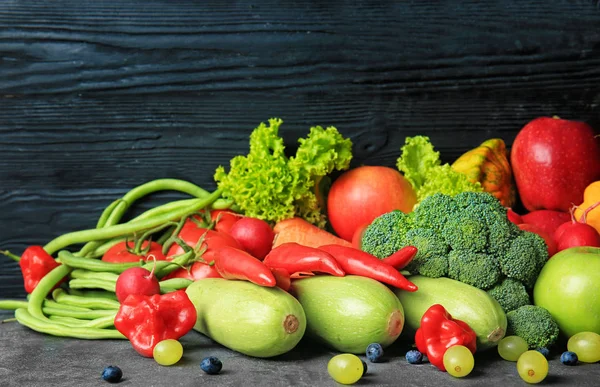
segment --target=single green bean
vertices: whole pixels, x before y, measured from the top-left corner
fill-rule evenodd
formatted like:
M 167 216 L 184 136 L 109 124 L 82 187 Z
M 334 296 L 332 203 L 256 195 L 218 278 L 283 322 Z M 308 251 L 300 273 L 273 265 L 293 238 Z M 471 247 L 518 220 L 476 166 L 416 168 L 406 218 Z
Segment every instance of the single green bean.
M 68 246 L 93 240 L 103 240 L 125 235 L 130 234 L 155 227 L 163 223 L 177 219 L 187 215 L 192 214 L 200 209 L 208 206 L 221 196 L 221 190 L 218 189 L 211 194 L 201 199 L 196 199 L 196 202 L 188 208 L 162 214 L 155 217 L 135 222 L 131 222 L 109 226 L 99 229 L 82 230 L 64 234 L 54 239 L 44 246 L 44 249 L 51 255 Z
M 95 244 L 92 249 L 88 249 L 86 250 L 82 249 L 78 251 L 73 253 L 76 256 L 87 258 L 95 259 L 100 258 L 112 247 L 116 244 L 126 240 L 128 236 L 121 236 L 102 241 L 93 241 Z
M 39 282 L 32 292 L 29 295 L 27 310 L 28 314 L 37 319 L 47 320 L 42 310 L 42 305 L 52 289 L 65 277 L 72 271 L 72 268 L 64 265 L 59 265 L 46 274 Z
M 93 309 L 106 309 L 108 310 L 113 309 L 117 310 L 120 306 L 120 302 L 104 298 L 96 298 L 84 297 L 68 294 L 64 289 L 58 288 L 52 292 L 52 296 L 55 301 L 60 304 L 76 306 L 88 308 Z
M 124 200 L 120 198 L 115 200 L 110 204 L 110 205 L 105 208 L 97 222 L 96 227 L 97 228 L 101 228 L 105 226 L 110 216 L 118 205 L 124 201 Z
M 63 323 L 68 326 L 86 327 L 93 328 L 109 328 L 114 327 L 114 316 L 110 316 L 102 317 L 91 320 L 83 320 L 71 317 L 60 316 L 50 315 L 49 319 L 57 323 Z
M 117 312 L 116 310 L 96 310 L 80 311 L 66 310 L 61 308 L 49 307 L 43 307 L 42 309 L 45 314 L 50 315 L 76 318 L 89 320 L 109 316 L 115 316 Z
M 79 312 L 92 310 L 88 308 L 87 308 L 69 305 L 60 304 L 55 301 L 50 299 L 45 299 L 43 305 L 42 309 L 43 308 L 45 307 L 58 308 L 65 310 Z
M 119 275 L 114 273 L 106 272 L 96 272 L 90 271 L 83 269 L 74 269 L 71 274 L 71 281 L 74 279 L 88 279 L 101 280 L 111 282 L 116 282 Z
M 164 280 L 159 282 L 161 293 L 166 293 L 178 290 L 187 288 L 193 281 L 188 279 L 182 278 L 171 278 L 173 279 Z
M 15 310 L 19 308 L 27 308 L 28 302 L 24 300 L 19 300 L 3 299 L 1 300 L 0 301 L 0 310 Z
M 69 281 L 69 286 L 74 289 L 101 289 L 114 292 L 116 291 L 116 282 L 94 279 L 73 279 Z
M 69 294 L 78 296 L 82 297 L 95 298 L 101 298 L 118 301 L 117 300 L 116 294 L 112 292 L 101 290 L 88 290 L 72 289 L 68 289 Z
M 66 250 L 62 250 L 58 252 L 58 261 L 63 264 L 71 267 L 75 269 L 84 269 L 88 271 L 114 273 L 119 274 L 132 267 L 137 267 L 141 266 L 142 256 L 139 262 L 131 262 L 119 263 L 107 262 L 99 260 L 81 257 L 78 257 Z
M 88 327 L 66 326 L 63 324 L 58 324 L 45 317 L 39 318 L 34 316 L 26 308 L 20 308 L 15 311 L 15 317 L 19 323 L 41 333 L 49 334 L 55 336 L 79 338 L 80 339 L 125 339 L 125 336 L 115 329 L 92 328 Z

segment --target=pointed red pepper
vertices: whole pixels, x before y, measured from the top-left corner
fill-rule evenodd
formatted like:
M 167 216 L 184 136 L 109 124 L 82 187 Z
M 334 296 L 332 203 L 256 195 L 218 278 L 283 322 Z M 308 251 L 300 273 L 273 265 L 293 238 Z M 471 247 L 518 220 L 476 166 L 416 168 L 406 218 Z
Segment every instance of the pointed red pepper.
M 263 261 L 266 266 L 272 269 L 282 269 L 288 272 L 293 277 L 299 273 L 307 274 L 316 272 L 338 276 L 345 276 L 344 271 L 334 257 L 330 254 L 320 249 L 303 245 L 293 242 L 287 242 L 273 248 L 266 256 Z
M 477 338 L 476 334 L 468 324 L 462 320 L 454 319 L 441 304 L 434 304 L 422 315 L 420 326 L 415 333 L 415 342 L 418 350 L 428 357 L 430 363 L 434 365 L 444 372 L 446 370 L 443 363 L 443 357 L 446 350 L 454 345 L 462 345 L 466 347 L 474 354 L 476 350 L 476 342 Z
M 346 274 L 352 274 L 371 278 L 394 287 L 412 292 L 418 290 L 417 286 L 404 277 L 397 269 L 387 263 L 372 255 L 357 248 L 338 245 L 325 245 L 318 248 L 332 255 L 339 264 Z
M 129 339 L 134 349 L 143 356 L 152 358 L 155 345 L 161 341 L 168 339 L 179 339 L 191 330 L 196 323 L 197 315 L 195 308 L 184 289 L 161 295 L 157 294 L 151 296 L 131 294 L 121 304 L 114 321 L 114 325 L 116 329 Z
M 215 252 L 214 261 L 214 265 L 218 273 L 225 279 L 236 279 L 249 281 L 261 286 L 272 287 L 276 286 L 277 281 L 271 270 L 262 261 L 243 250 L 229 246 L 220 246 Z
M 387 257 L 382 259 L 382 261 L 392 266 L 398 270 L 401 270 L 409 264 L 416 255 L 418 251 L 417 247 L 411 246 L 405 246 L 391 255 Z

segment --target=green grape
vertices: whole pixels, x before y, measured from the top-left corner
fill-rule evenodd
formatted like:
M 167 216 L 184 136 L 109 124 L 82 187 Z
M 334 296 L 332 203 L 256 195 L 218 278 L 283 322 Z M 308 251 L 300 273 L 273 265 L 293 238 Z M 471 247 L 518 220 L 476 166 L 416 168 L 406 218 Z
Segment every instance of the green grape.
M 455 377 L 464 377 L 470 374 L 474 367 L 474 358 L 472 352 L 467 347 L 460 345 L 454 345 L 446 350 L 443 356 L 443 364 L 449 374 Z
M 155 346 L 153 350 L 153 356 L 155 361 L 159 364 L 165 366 L 169 366 L 174 364 L 178 362 L 181 358 L 183 354 L 183 348 L 180 342 L 176 340 L 172 339 L 169 339 L 158 342 Z
M 521 355 L 517 361 L 517 370 L 521 378 L 526 382 L 532 384 L 538 383 L 544 380 L 548 373 L 548 361 L 538 350 L 528 350 Z
M 567 345 L 568 350 L 576 353 L 579 361 L 587 363 L 594 363 L 600 361 L 600 335 L 594 332 L 579 332 L 569 338 Z
M 363 375 L 364 367 L 361 359 L 357 356 L 353 354 L 346 353 L 337 355 L 331 358 L 327 367 L 329 375 L 337 382 L 343 384 L 353 384 L 360 380 Z
M 529 349 L 527 342 L 522 338 L 518 336 L 505 336 L 498 344 L 498 353 L 504 360 L 516 362 L 521 355 Z

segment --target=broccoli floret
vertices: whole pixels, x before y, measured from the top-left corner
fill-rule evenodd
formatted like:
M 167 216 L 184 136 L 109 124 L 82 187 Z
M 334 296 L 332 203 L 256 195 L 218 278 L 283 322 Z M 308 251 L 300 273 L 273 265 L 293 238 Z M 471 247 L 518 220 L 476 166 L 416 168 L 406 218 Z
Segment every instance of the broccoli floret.
M 502 307 L 505 312 L 508 312 L 516 309 L 522 306 L 531 304 L 529 295 L 524 285 L 519 281 L 512 278 L 506 278 L 487 291 L 489 295 L 493 297 Z
M 473 286 L 482 289 L 487 289 L 491 287 L 499 281 L 501 277 L 501 271 L 494 257 L 485 253 L 481 253 L 465 250 L 458 250 L 454 249 L 449 252 L 448 259 L 448 277 Z
M 449 247 L 440 236 L 430 229 L 418 228 L 413 228 L 406 233 L 405 241 L 406 245 L 411 245 L 416 247 L 418 251 L 415 256 L 404 269 L 414 274 L 420 274 L 429 277 L 435 278 L 447 276 L 448 272 L 448 255 Z
M 458 249 L 473 252 L 486 252 L 488 245 L 488 237 L 489 231 L 485 221 L 481 218 L 481 214 L 468 211 L 464 211 L 457 214 L 447 222 L 441 233 L 446 243 L 453 249 Z
M 498 210 L 502 211 L 506 214 L 506 209 L 496 197 L 488 193 L 466 191 L 457 194 L 453 197 L 458 207 L 463 210 L 468 210 L 472 206 L 478 206 L 482 205 L 489 209 L 498 211 Z
M 530 348 L 534 348 L 549 347 L 556 342 L 559 335 L 559 328 L 556 322 L 549 312 L 545 308 L 532 305 L 525 305 L 506 313 L 507 321 L 507 335 L 515 335 L 524 339 L 528 344 Z
M 548 258 L 548 253 L 546 244 L 543 238 L 534 233 L 526 231 L 521 231 L 510 243 L 509 247 L 503 254 L 499 254 L 499 263 L 503 274 L 509 277 L 520 281 L 528 288 L 532 288 L 540 272 Z
M 412 221 L 411 216 L 399 210 L 395 210 L 379 216 L 366 228 L 361 239 L 361 249 L 381 259 L 389 256 L 405 246 L 405 237 L 407 232 L 411 229 Z
M 449 219 L 452 219 L 455 215 L 456 204 L 451 196 L 437 193 L 427 197 L 419 203 L 412 213 L 413 214 L 414 226 L 420 228 L 431 229 L 438 233 L 442 231 Z

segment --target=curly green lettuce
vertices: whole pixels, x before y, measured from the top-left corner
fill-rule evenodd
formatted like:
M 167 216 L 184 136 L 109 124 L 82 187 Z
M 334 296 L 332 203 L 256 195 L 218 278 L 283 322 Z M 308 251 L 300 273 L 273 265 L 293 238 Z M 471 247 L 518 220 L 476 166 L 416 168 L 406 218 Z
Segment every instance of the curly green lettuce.
M 483 188 L 479 182 L 474 183 L 469 180 L 465 174 L 456 171 L 452 169 L 450 164 L 444 164 L 442 165 L 439 152 L 435 150 L 428 136 L 415 136 L 405 138 L 405 144 L 401 149 L 401 155 L 397 161 L 397 167 L 411 184 L 417 195 L 418 202 L 435 193 L 440 193 L 453 196 L 461 192 L 482 192 Z
M 224 198 L 231 199 L 246 215 L 272 222 L 276 222 L 296 216 L 304 219 L 320 227 L 325 227 L 326 219 L 322 205 L 316 194 L 316 188 L 320 179 L 336 170 L 345 170 L 349 168 L 352 157 L 352 142 L 341 135 L 335 127 L 323 128 L 319 126 L 311 127 L 308 136 L 298 140 L 299 146 L 295 155 L 288 158 L 285 153 L 284 141 L 279 135 L 279 129 L 283 121 L 277 118 L 271 118 L 267 124 L 262 123 L 250 134 L 250 150 L 247 156 L 237 156 L 230 160 L 230 169 L 227 173 L 222 165 L 215 170 L 214 178 Z

